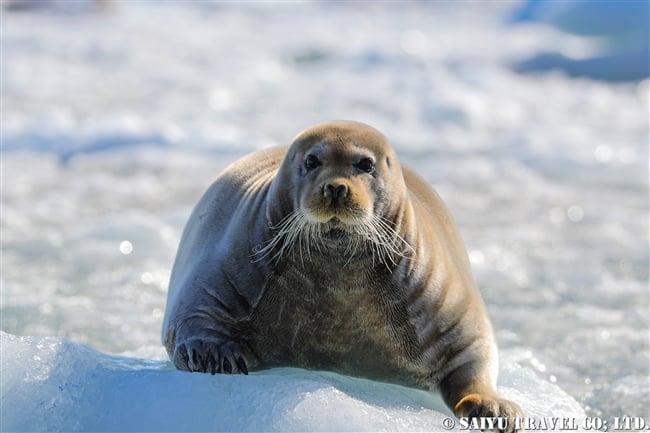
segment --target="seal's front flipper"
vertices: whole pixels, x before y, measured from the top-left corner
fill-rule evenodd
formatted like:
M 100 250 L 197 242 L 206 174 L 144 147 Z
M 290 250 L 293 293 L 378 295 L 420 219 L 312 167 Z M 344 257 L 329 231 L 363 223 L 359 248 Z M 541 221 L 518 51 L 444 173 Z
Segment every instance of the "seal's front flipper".
M 254 359 L 250 351 L 242 344 L 231 342 L 224 343 L 220 341 L 200 338 L 193 338 L 177 344 L 172 358 L 175 366 L 180 370 L 208 373 L 214 374 L 218 373 L 229 374 L 248 374 L 249 366 L 254 363 Z
M 480 428 L 487 419 L 503 419 L 495 430 L 504 433 L 519 433 L 523 430 L 517 429 L 520 424 L 515 421 L 523 416 L 523 412 L 517 404 L 502 398 L 496 392 L 488 364 L 481 360 L 464 364 L 457 368 L 440 382 L 438 387 L 446 404 L 451 408 L 457 417 L 466 418 L 471 422 L 470 426 L 476 425 Z M 484 428 L 490 428 L 489 424 Z
M 516 428 L 517 424 L 514 419 L 522 417 L 522 412 L 518 405 L 508 400 L 502 399 L 495 395 L 475 394 L 469 394 L 464 397 L 455 405 L 454 410 L 457 417 L 478 418 L 502 418 L 506 420 L 502 425 L 504 428 L 498 431 L 505 433 L 509 433 L 520 432 Z

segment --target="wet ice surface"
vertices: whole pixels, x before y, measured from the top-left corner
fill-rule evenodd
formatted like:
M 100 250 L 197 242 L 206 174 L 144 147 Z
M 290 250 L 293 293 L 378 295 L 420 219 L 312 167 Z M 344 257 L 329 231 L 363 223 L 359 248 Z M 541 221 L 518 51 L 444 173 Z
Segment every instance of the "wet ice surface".
M 572 395 L 590 415 L 649 415 L 648 222 L 648 81 L 616 84 L 568 77 L 559 72 L 519 75 L 509 66 L 552 45 L 578 57 L 596 54 L 602 41 L 569 35 L 539 24 L 505 24 L 513 5 L 317 5 L 260 5 L 192 4 L 163 6 L 144 3 L 121 3 L 104 10 L 3 12 L 2 330 L 15 335 L 57 336 L 112 354 L 160 348 L 159 336 L 169 274 L 182 227 L 193 205 L 222 167 L 246 153 L 269 145 L 286 144 L 300 129 L 321 121 L 338 118 L 360 120 L 381 129 L 394 145 L 403 163 L 413 167 L 437 189 L 449 207 L 465 239 L 476 278 L 491 315 L 507 369 L 520 367 L 543 383 L 550 382 Z
M 324 372 L 309 372 L 297 369 L 281 368 L 247 375 L 219 375 L 193 374 L 176 371 L 166 362 L 100 354 L 88 348 L 52 338 L 17 337 L 2 332 L 0 336 L 2 346 L 16 356 L 3 358 L 3 431 L 349 431 L 463 431 L 443 423 L 452 415 L 438 396 L 427 392 Z M 554 385 L 543 381 L 521 367 L 512 366 L 504 370 L 499 391 L 506 397 L 518 401 L 529 416 L 584 419 L 584 413 L 577 402 Z M 150 358 L 153 351 L 147 349 Z

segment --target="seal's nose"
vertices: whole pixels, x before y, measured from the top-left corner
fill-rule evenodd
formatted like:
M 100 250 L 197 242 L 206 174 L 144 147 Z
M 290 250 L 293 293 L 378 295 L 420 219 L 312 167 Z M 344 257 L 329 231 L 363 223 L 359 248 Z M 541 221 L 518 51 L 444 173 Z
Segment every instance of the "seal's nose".
M 347 185 L 340 183 L 327 183 L 324 187 L 324 194 L 325 198 L 331 199 L 332 202 L 335 202 L 346 197 L 348 194 L 348 189 Z

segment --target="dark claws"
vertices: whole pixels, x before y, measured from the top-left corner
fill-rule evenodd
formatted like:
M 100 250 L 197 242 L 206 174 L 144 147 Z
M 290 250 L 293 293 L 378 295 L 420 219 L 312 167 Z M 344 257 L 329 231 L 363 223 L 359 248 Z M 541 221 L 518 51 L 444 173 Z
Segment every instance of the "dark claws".
M 219 342 L 205 341 L 196 339 L 188 342 L 180 343 L 176 348 L 172 358 L 174 364 L 178 369 L 193 372 L 203 372 L 213 374 L 222 373 L 229 374 L 240 373 L 248 375 L 249 370 L 247 361 L 245 355 L 241 352 L 242 348 L 238 343 L 232 343 L 220 344 Z
M 236 358 L 236 362 L 239 369 L 243 374 L 248 375 L 248 369 L 245 361 L 241 356 Z
M 223 363 L 223 372 L 228 374 L 232 373 L 232 366 L 228 358 L 224 358 Z
M 210 357 L 208 361 L 208 371 L 209 371 L 211 375 L 215 375 L 217 372 L 217 364 L 214 358 L 215 357 Z
M 187 365 L 189 361 L 189 357 L 185 344 L 183 344 L 177 349 L 178 351 L 178 353 L 180 353 L 181 360 L 183 361 L 185 365 Z

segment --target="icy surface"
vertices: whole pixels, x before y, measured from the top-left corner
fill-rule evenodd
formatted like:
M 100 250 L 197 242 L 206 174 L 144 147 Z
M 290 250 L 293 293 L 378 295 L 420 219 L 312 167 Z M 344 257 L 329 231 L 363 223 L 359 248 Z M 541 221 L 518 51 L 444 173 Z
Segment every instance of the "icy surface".
M 224 166 L 253 149 L 289 142 L 301 129 L 324 120 L 343 118 L 367 122 L 388 135 L 402 161 L 425 177 L 446 201 L 467 243 L 476 280 L 489 309 L 504 360 L 500 382 L 525 405 L 546 411 L 562 393 L 553 386 L 548 398 L 539 399 L 537 390 L 554 384 L 575 398 L 589 415 L 649 417 L 648 202 L 648 80 L 619 82 L 574 78 L 559 70 L 521 74 L 512 66 L 551 49 L 573 59 L 593 59 L 605 52 L 614 56 L 621 45 L 603 46 L 603 38 L 546 25 L 542 20 L 511 23 L 519 5 L 510 2 L 374 4 L 268 4 L 105 2 L 103 7 L 75 2 L 37 2 L 28 10 L 2 9 L 2 279 L 1 330 L 14 335 L 64 338 L 102 352 L 156 359 L 153 363 L 111 358 L 60 340 L 2 338 L 3 409 L 16 408 L 36 395 L 43 405 L 60 405 L 91 422 L 99 409 L 92 399 L 107 399 L 106 388 L 135 391 L 139 382 L 155 376 L 154 386 L 193 389 L 221 409 L 208 391 L 218 384 L 226 389 L 246 387 L 242 378 L 204 378 L 168 371 L 161 358 L 159 337 L 169 273 L 184 222 L 197 199 Z M 286 370 L 251 376 L 265 382 L 286 374 L 285 385 L 318 389 L 323 398 L 337 400 L 336 412 L 386 414 L 382 405 L 359 395 L 377 384 Z M 416 420 L 412 430 L 441 418 L 415 405 L 400 414 Z M 267 418 L 287 430 L 300 416 L 283 420 L 268 407 Z M 88 395 L 68 407 L 59 386 L 72 396 L 77 388 Z M 406 392 L 407 398 L 431 410 L 428 398 Z M 7 378 L 20 385 L 21 393 L 9 393 Z M 324 415 L 317 424 L 296 424 L 299 429 L 332 421 Z
M 276 369 L 244 376 L 193 374 L 176 371 L 166 362 L 105 355 L 83 346 L 52 338 L 17 337 L 1 332 L 2 349 L 12 355 L 2 358 L 3 386 L 2 390 L 3 418 L 1 425 L 3 431 L 445 431 L 442 420 L 452 416 L 438 396 L 426 392 L 323 372 L 311 372 L 295 369 Z M 546 383 L 521 368 L 504 371 L 502 380 L 509 385 L 499 388 L 503 395 L 517 399 L 529 416 L 584 419 L 584 413 L 577 402 L 554 385 Z

